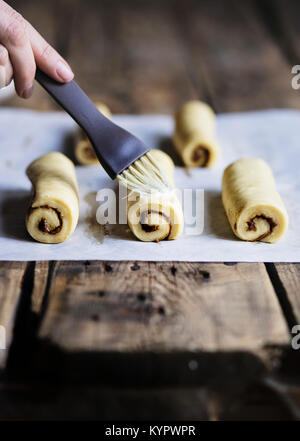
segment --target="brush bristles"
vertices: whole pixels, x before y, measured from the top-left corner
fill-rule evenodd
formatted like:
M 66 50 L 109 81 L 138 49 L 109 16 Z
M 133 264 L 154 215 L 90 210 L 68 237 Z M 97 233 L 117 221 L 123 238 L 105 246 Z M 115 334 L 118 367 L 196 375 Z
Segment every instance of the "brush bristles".
M 150 152 L 148 152 L 138 159 L 119 175 L 117 177 L 118 181 L 127 188 L 133 191 L 137 191 L 142 193 L 167 192 L 171 190 L 171 188 L 167 178 L 159 165 Z

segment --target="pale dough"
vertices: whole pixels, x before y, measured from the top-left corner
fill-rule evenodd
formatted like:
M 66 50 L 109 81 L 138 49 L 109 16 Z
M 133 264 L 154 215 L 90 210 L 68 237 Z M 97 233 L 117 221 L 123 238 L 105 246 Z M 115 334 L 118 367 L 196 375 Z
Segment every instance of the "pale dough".
M 140 193 L 138 190 L 129 192 L 127 203 L 127 218 L 128 224 L 132 232 L 139 240 L 147 242 L 155 241 L 158 242 L 164 239 L 172 240 L 177 238 L 181 235 L 184 225 L 184 219 L 181 205 L 175 193 L 174 186 L 174 163 L 168 155 L 159 150 L 151 150 L 150 153 L 162 170 L 170 186 L 170 191 L 165 193 L 157 192 L 152 194 Z M 128 200 L 133 198 L 135 200 Z
M 173 137 L 173 141 L 175 146 L 185 165 L 189 167 L 209 167 L 213 165 L 219 156 L 219 149 L 215 134 L 215 115 L 210 106 L 200 101 L 190 101 L 183 105 L 175 115 L 175 129 Z
M 273 243 L 279 240 L 287 229 L 288 223 L 288 215 L 282 199 L 276 189 L 272 172 L 268 164 L 261 159 L 255 158 L 244 158 L 238 160 L 227 167 L 224 171 L 222 189 L 222 199 L 225 210 L 232 229 L 235 235 L 241 239 L 248 241 L 261 241 Z
M 64 241 L 72 234 L 76 227 L 79 215 L 78 188 L 74 165 L 66 156 L 58 152 L 54 152 L 45 155 L 37 159 L 28 166 L 26 172 L 33 186 L 33 196 L 26 220 L 26 226 L 29 234 L 37 241 L 45 243 L 59 243 Z

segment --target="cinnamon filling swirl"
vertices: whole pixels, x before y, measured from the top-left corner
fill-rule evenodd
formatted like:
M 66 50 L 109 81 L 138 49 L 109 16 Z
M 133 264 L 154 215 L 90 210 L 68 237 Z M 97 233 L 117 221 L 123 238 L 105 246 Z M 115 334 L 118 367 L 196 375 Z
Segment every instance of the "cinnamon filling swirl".
M 251 219 L 251 220 L 247 222 L 248 230 L 249 231 L 257 231 L 257 228 L 255 224 L 255 220 L 260 219 L 262 219 L 266 221 L 269 225 L 269 231 L 260 236 L 256 239 L 254 240 L 260 240 L 266 237 L 271 234 L 273 230 L 277 225 L 277 223 L 270 217 L 268 217 L 264 215 L 256 215 L 256 216 Z
M 162 217 L 168 222 L 169 226 L 167 234 L 163 236 L 160 240 L 166 239 L 169 235 L 171 230 L 171 225 L 169 217 L 164 214 L 163 212 L 149 209 L 141 213 L 140 217 L 140 221 L 141 227 L 146 233 L 157 231 L 161 228 L 159 224 L 152 224 L 148 222 L 147 221 L 147 217 L 152 214 L 157 214 Z
M 41 232 L 51 234 L 53 235 L 58 233 L 61 231 L 63 224 L 62 216 L 61 216 L 60 212 L 56 209 L 47 205 L 43 205 L 43 206 L 31 208 L 31 212 L 34 210 L 39 209 L 43 209 L 52 210 L 56 213 L 59 223 L 60 224 L 56 227 L 51 229 L 51 228 L 46 218 L 41 218 L 41 219 L 38 225 L 38 228 Z
M 84 153 L 87 158 L 90 159 L 97 159 L 96 155 L 92 147 L 90 146 L 86 146 L 84 149 Z
M 191 158 L 192 162 L 202 167 L 204 167 L 207 165 L 209 158 L 209 152 L 206 148 L 202 146 L 198 146 L 192 153 Z

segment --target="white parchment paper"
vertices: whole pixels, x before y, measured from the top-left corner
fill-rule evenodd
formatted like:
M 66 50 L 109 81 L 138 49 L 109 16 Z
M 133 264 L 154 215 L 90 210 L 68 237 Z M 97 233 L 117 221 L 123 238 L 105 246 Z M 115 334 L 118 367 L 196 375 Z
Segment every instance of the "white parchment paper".
M 217 122 L 217 132 L 222 154 L 220 162 L 213 169 L 191 169 L 188 174 L 184 168 L 176 167 L 175 179 L 178 188 L 204 189 L 204 229 L 201 235 L 183 235 L 179 240 L 156 243 L 143 243 L 135 239 L 126 225 L 102 227 L 96 223 L 95 213 L 98 206 L 95 196 L 99 188 L 115 186 L 100 167 L 77 166 L 76 170 L 80 189 L 80 219 L 76 231 L 65 243 L 53 245 L 36 243 L 27 234 L 24 221 L 31 186 L 25 174 L 25 168 L 33 160 L 44 153 L 56 150 L 62 151 L 72 158 L 76 126 L 69 116 L 62 112 L 45 113 L 1 108 L 0 116 L 0 260 L 134 260 L 157 261 L 263 261 L 300 262 L 300 175 L 299 171 L 300 149 L 300 112 L 291 110 L 275 110 L 235 114 L 219 115 Z M 254 243 L 244 242 L 235 238 L 229 226 L 221 201 L 221 180 L 224 167 L 239 157 L 262 157 L 272 166 L 278 189 L 284 199 L 290 218 L 289 230 L 282 240 L 276 244 Z M 153 148 L 163 147 L 171 152 L 169 140 L 173 127 L 172 117 L 159 115 L 147 116 L 115 116 L 114 121 L 137 135 Z

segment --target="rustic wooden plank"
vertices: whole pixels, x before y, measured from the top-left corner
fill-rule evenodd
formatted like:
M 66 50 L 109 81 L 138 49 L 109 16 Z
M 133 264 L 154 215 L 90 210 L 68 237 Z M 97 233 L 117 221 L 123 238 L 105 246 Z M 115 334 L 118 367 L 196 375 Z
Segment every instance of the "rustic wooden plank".
M 223 407 L 223 411 L 220 417 L 221 420 L 238 421 L 277 421 L 297 419 L 298 415 L 283 396 L 278 394 L 273 388 L 269 388 L 254 384 L 247 391 L 247 392 L 239 396 L 231 405 Z
M 217 3 L 191 1 L 193 2 L 178 2 L 177 13 L 179 27 L 182 22 L 183 34 L 187 49 L 190 53 L 191 64 L 194 68 L 194 76 L 204 76 L 215 107 L 219 111 L 237 111 L 276 107 L 294 107 L 299 108 L 299 98 L 290 85 L 290 69 L 279 47 L 275 44 L 256 10 L 252 1 L 221 1 Z
M 266 0 L 262 0 L 257 3 L 260 10 L 264 21 L 270 32 L 274 40 L 280 47 L 291 66 L 299 64 L 300 48 L 299 50 L 300 37 L 299 20 L 298 20 L 300 13 L 300 3 L 294 0 L 276 0 L 272 1 Z
M 185 100 L 201 97 L 205 100 L 205 88 L 198 87 L 197 92 L 191 77 L 188 73 L 186 65 L 187 60 L 185 48 L 171 13 L 172 3 L 167 3 L 163 6 L 159 3 L 155 3 L 146 8 L 142 5 L 138 7 L 134 5 L 129 8 L 124 5 L 119 10 L 120 23 L 119 30 L 119 37 L 122 42 L 122 47 L 128 57 L 128 75 L 130 80 L 132 97 L 136 111 L 146 113 L 173 113 Z
M 266 344 L 286 344 L 290 338 L 271 284 L 263 267 L 245 263 L 230 266 L 221 264 L 122 262 L 64 262 L 57 264 L 47 303 L 47 307 L 38 333 L 39 347 L 37 358 L 39 367 L 51 371 L 57 369 L 63 375 L 79 376 L 82 369 L 89 372 L 89 377 L 99 375 L 98 369 L 101 365 L 101 375 L 114 376 L 116 367 L 120 381 L 137 371 L 132 366 L 145 366 L 143 374 L 134 379 L 138 382 L 149 379 L 149 362 L 151 378 L 156 367 L 161 369 L 172 363 L 173 372 L 161 371 L 158 375 L 160 380 L 174 381 L 174 378 L 189 382 L 199 381 L 200 371 L 210 375 L 211 363 L 210 353 L 218 353 L 218 364 L 223 364 L 221 351 L 226 351 L 230 354 L 224 357 L 228 368 L 223 367 L 222 374 L 235 363 L 235 352 L 245 354 L 237 356 L 237 360 L 244 357 L 243 362 L 249 371 L 256 373 L 261 370 L 265 359 L 256 360 L 254 354 L 262 354 Z M 121 375 L 119 367 L 124 364 Z M 73 370 L 73 362 L 78 367 Z
M 31 305 L 30 309 L 33 314 L 39 315 L 42 313 L 42 309 L 44 300 L 45 293 L 46 293 L 49 275 L 49 261 L 39 261 L 34 264 L 35 266 L 34 283 L 31 298 Z
M 142 349 L 151 351 L 170 350 L 229 350 L 258 348 L 267 343 L 287 343 L 286 326 L 280 315 L 279 305 L 272 301 L 274 292 L 267 277 L 258 277 L 265 269 L 245 263 L 230 266 L 215 264 L 182 263 L 182 264 L 140 262 L 135 265 L 130 262 L 111 263 L 93 262 L 88 265 L 78 262 L 59 264 L 50 290 L 49 307 L 43 320 L 39 335 L 42 339 L 50 335 L 54 343 L 65 349 L 134 351 Z M 239 290 L 241 285 L 244 289 L 241 295 Z M 259 288 L 266 294 L 261 295 Z
M 277 263 L 273 265 L 275 270 L 274 277 L 274 283 L 275 289 L 280 292 L 282 296 L 285 296 L 288 303 L 287 309 L 290 306 L 290 313 L 289 311 L 290 321 L 291 328 L 293 325 L 300 324 L 300 264 L 286 263 Z
M 70 61 L 76 75 L 76 79 L 81 86 L 93 101 L 100 101 L 106 103 L 114 113 L 134 113 L 131 98 L 131 87 L 127 73 L 128 61 L 126 56 L 123 52 L 122 43 L 118 35 L 118 3 L 110 7 L 109 3 L 98 2 L 94 0 L 89 0 L 86 2 L 80 2 L 78 13 L 75 21 L 75 25 L 76 32 L 73 32 L 70 43 Z
M 141 389 L 133 389 L 103 388 L 96 385 L 73 386 L 67 385 L 63 386 L 40 384 L 36 385 L 24 384 L 11 384 L 0 385 L 1 391 L 0 399 L 1 411 L 0 420 L 14 420 L 18 419 L 27 420 L 43 420 L 47 419 L 64 420 L 130 420 L 153 420 L 161 419 L 163 414 L 165 419 L 176 420 L 198 420 L 209 419 L 207 408 L 211 401 L 207 395 L 205 389 L 180 388 L 176 389 L 165 388 Z
M 289 411 L 290 405 L 280 398 L 277 393 L 257 384 L 244 390 L 235 402 L 226 399 L 224 390 L 219 389 L 218 394 L 209 387 L 185 388 L 162 388 L 140 389 L 100 387 L 96 385 L 86 385 L 28 384 L 10 382 L 9 384 L 0 384 L 1 393 L 0 398 L 1 413 L 0 420 L 103 420 L 107 421 L 112 420 L 147 420 L 209 420 L 213 421 L 222 420 L 291 420 L 294 414 Z
M 24 284 L 23 278 L 26 267 L 26 263 L 14 262 L 1 262 L 0 267 L 0 324 L 5 330 L 6 349 L 0 349 L 0 371 L 5 368 L 9 350 L 12 342 L 14 327 L 14 322 L 22 290 L 22 280 L 23 282 L 23 289 L 26 290 L 26 286 Z M 1 342 L 3 337 L 3 330 L 1 327 Z
M 266 378 L 265 383 L 271 390 L 275 391 L 290 410 L 291 414 L 293 415 L 296 420 L 300 421 L 300 390 L 299 383 L 297 380 L 293 383 L 287 378 L 283 379 L 270 377 L 272 378 Z

